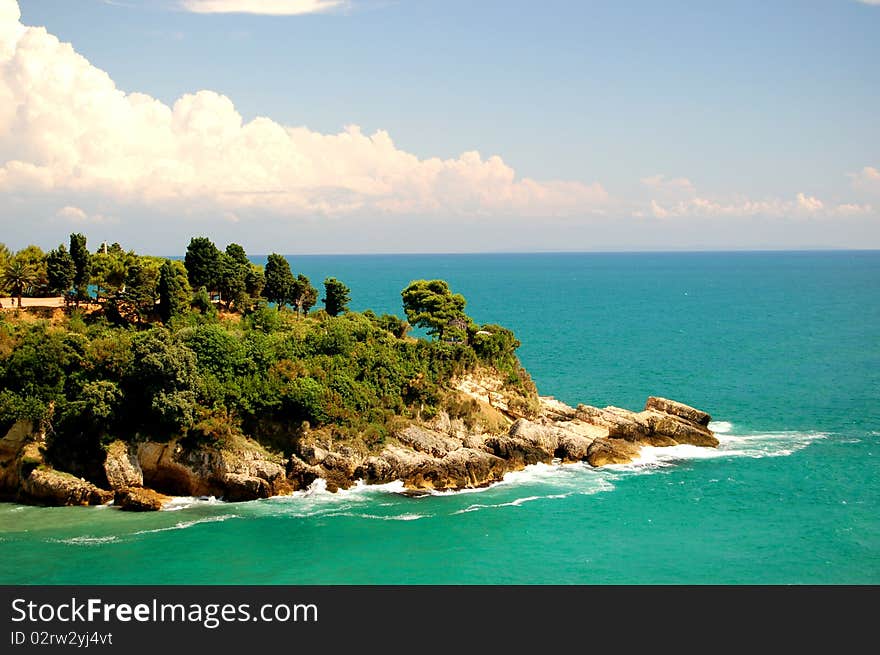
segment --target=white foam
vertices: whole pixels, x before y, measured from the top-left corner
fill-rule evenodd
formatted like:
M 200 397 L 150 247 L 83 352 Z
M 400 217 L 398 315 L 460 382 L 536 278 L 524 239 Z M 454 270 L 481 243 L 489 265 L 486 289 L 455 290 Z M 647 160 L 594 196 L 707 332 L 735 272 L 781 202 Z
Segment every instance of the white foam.
M 621 472 L 648 473 L 654 470 L 670 467 L 678 462 L 690 460 L 705 460 L 732 457 L 746 457 L 755 458 L 788 456 L 805 448 L 816 441 L 827 437 L 827 433 L 809 432 L 784 432 L 737 435 L 722 432 L 716 434 L 720 444 L 717 448 L 703 447 L 684 444 L 668 447 L 642 446 L 638 457 L 628 464 L 619 464 L 607 465 L 602 468 Z
M 326 516 L 344 516 L 348 517 L 370 519 L 388 521 L 411 521 L 426 518 L 429 516 L 422 514 L 408 513 L 397 515 L 378 515 L 365 513 L 347 512 L 335 512 Z
M 239 516 L 234 514 L 206 517 L 189 521 L 185 521 L 179 522 L 173 526 L 166 527 L 147 530 L 136 531 L 134 534 L 138 535 L 156 533 L 167 531 L 186 529 L 199 524 L 207 523 L 222 522 L 230 519 L 239 518 Z
M 493 509 L 507 507 L 519 507 L 526 503 L 538 500 L 549 500 L 562 499 L 571 496 L 574 492 L 546 495 L 536 495 L 517 498 L 512 501 L 494 504 L 473 504 L 465 508 L 451 513 L 454 515 L 478 511 L 485 509 Z
M 72 545 L 83 545 L 90 546 L 103 544 L 118 541 L 118 537 L 116 536 L 95 537 L 87 536 L 81 536 L 65 539 L 49 539 L 48 541 L 56 543 L 62 543 Z
M 787 456 L 804 449 L 813 443 L 827 438 L 829 434 L 818 432 L 803 432 L 787 431 L 785 432 L 761 433 L 742 435 L 722 435 L 718 437 L 720 442 L 718 452 L 733 456 L 740 456 L 756 458 Z
M 177 496 L 163 504 L 162 511 L 177 511 L 190 508 L 195 506 L 210 505 L 215 505 L 224 502 L 213 496 L 202 496 L 198 497 L 190 496 Z
M 713 432 L 717 434 L 725 434 L 731 432 L 733 429 L 733 424 L 727 421 L 713 421 L 708 424 L 708 428 Z

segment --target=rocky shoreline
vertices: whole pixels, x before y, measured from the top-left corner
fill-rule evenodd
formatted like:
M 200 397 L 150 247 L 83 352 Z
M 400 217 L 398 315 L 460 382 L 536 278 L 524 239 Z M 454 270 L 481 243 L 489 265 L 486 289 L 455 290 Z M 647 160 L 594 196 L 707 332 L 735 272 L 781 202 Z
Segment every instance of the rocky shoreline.
M 109 445 L 103 465 L 104 479 L 89 481 L 50 467 L 44 459 L 46 436 L 27 422 L 17 422 L 0 441 L 0 498 L 36 505 L 113 505 L 128 511 L 157 511 L 174 496 L 215 496 L 231 503 L 289 494 L 323 478 L 329 491 L 348 488 L 360 480 L 370 485 L 401 481 L 410 493 L 483 487 L 502 480 L 506 474 L 536 463 L 585 462 L 595 467 L 628 463 L 638 458 L 641 446 L 673 446 L 681 444 L 715 448 L 720 443 L 708 427 L 711 417 L 707 413 L 676 401 L 655 397 L 648 398 L 644 410 L 637 412 L 615 407 L 569 406 L 551 397 L 540 397 L 540 410 L 529 418 L 516 414 L 492 388 L 464 380 L 457 389 L 503 418 L 507 430 L 487 430 L 441 413 L 430 421 L 410 424 L 393 435 L 378 453 L 366 453 L 349 445 L 335 446 L 307 436 L 299 440 L 293 454 L 286 458 L 271 454 L 253 440 L 242 438 L 232 445 L 187 447 L 183 441 L 126 443 L 118 440 Z

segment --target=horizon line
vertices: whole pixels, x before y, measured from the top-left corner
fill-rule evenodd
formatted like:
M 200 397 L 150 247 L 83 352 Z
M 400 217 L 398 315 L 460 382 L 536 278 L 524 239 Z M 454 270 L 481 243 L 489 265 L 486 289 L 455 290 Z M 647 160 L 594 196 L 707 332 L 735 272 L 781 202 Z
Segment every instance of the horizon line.
M 805 253 L 861 253 L 880 252 L 880 248 L 864 248 L 803 247 L 799 248 L 774 248 L 720 249 L 716 248 L 671 250 L 667 249 L 649 250 L 547 250 L 445 251 L 430 252 L 422 251 L 345 252 L 301 252 L 273 253 L 288 257 L 343 257 L 404 256 L 479 256 L 524 255 L 631 254 L 716 254 Z M 173 258 L 184 257 L 186 252 L 172 255 L 164 254 L 154 255 L 135 251 L 138 254 L 149 256 Z M 268 257 L 269 253 L 248 254 L 249 257 Z

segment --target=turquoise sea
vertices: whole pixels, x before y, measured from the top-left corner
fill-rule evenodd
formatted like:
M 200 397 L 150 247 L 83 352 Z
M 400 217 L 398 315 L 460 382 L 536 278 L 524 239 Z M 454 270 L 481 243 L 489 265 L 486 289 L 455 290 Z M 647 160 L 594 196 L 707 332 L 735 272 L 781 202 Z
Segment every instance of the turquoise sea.
M 538 466 L 510 476 L 499 485 L 474 492 L 412 498 L 398 494 L 396 487 L 360 488 L 332 495 L 318 487 L 294 496 L 240 504 L 181 498 L 171 510 L 142 516 L 106 508 L 42 508 L 0 504 L 0 583 L 49 584 L 435 584 L 656 584 L 880 584 L 880 252 L 444 255 L 291 257 L 293 271 L 306 273 L 316 284 L 331 274 L 351 286 L 354 308 L 402 314 L 399 292 L 413 279 L 440 277 L 468 299 L 468 311 L 477 321 L 499 323 L 514 329 L 523 344 L 519 355 L 543 394 L 566 401 L 640 409 L 650 394 L 671 397 L 711 412 L 722 444 L 717 450 L 682 447 L 650 450 L 638 464 L 595 470 L 585 465 Z

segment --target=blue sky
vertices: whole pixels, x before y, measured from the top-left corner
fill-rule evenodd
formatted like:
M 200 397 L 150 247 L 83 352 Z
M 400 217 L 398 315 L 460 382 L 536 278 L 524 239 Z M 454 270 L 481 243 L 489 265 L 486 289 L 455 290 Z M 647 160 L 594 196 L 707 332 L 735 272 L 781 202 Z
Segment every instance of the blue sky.
M 211 233 L 254 250 L 298 252 L 696 249 L 838 247 L 880 247 L 880 6 L 852 0 L 736 2 L 529 2 L 253 0 L 19 0 L 20 24 L 46 27 L 46 33 L 7 36 L 6 61 L 0 46 L 0 67 L 17 113 L 0 123 L 0 185 L 5 241 L 15 248 L 30 242 L 53 246 L 72 228 L 149 252 L 181 251 L 192 234 Z M 0 0 L 0 20 L 12 24 L 14 0 Z M 70 113 L 55 126 L 46 107 Z M 45 70 L 69 70 L 54 83 Z M 54 44 L 53 35 L 84 58 Z M 110 80 L 93 80 L 103 70 Z

